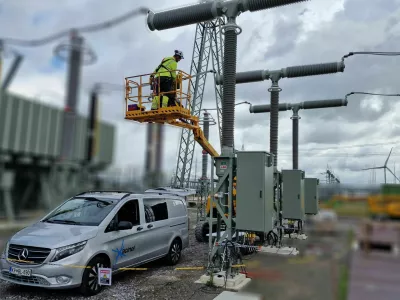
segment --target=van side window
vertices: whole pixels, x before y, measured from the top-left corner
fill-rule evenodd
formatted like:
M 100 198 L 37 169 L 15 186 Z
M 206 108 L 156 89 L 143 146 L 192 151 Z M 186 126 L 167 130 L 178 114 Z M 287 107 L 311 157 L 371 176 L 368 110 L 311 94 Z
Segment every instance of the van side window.
M 134 226 L 136 225 L 140 225 L 140 220 L 139 205 L 138 200 L 132 200 L 124 204 L 118 212 L 117 216 L 118 220 L 118 222 L 123 221 L 127 221 L 131 222 Z
M 140 219 L 139 204 L 138 200 L 131 200 L 124 204 L 120 209 L 116 215 L 111 221 L 106 230 L 106 232 L 111 231 L 115 228 L 120 221 L 126 221 L 130 222 L 134 225 L 132 226 L 140 225 Z
M 145 198 L 144 201 L 145 211 L 146 223 L 149 223 L 168 219 L 168 209 L 166 200 L 164 199 Z

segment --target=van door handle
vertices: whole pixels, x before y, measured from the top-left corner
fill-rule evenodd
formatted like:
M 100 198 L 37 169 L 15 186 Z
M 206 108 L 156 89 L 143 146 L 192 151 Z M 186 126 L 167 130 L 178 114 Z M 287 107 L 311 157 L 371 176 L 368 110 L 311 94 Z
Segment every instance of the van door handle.
M 143 227 L 139 227 L 138 226 L 137 231 L 139 231 L 143 230 Z
M 153 224 L 150 224 L 146 227 L 148 228 L 152 228 L 153 226 Z

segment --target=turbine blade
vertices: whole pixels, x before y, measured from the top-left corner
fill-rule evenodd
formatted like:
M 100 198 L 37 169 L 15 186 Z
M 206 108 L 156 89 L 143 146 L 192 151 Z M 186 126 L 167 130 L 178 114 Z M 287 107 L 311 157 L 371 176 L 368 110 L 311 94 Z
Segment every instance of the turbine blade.
M 386 167 L 384 166 L 380 166 L 382 167 L 374 167 L 362 169 L 360 170 L 366 170 L 381 169 Z
M 400 181 L 397 177 L 392 171 L 390 168 L 386 167 L 387 170 L 393 175 L 394 175 L 395 178 L 399 181 Z
M 393 147 L 392 147 L 386 160 L 384 166 L 386 167 L 387 164 L 393 149 Z

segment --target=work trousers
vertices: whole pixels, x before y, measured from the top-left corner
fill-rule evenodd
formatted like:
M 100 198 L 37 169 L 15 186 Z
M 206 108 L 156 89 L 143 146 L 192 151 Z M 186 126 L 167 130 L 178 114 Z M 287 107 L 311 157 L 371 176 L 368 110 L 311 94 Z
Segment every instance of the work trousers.
M 160 92 L 160 93 L 165 92 L 163 93 L 168 92 L 174 90 L 173 83 L 173 81 L 171 77 L 162 76 L 159 78 Z M 175 104 L 175 97 L 176 99 L 175 93 L 169 93 L 163 95 L 168 97 L 168 106 L 174 106 Z

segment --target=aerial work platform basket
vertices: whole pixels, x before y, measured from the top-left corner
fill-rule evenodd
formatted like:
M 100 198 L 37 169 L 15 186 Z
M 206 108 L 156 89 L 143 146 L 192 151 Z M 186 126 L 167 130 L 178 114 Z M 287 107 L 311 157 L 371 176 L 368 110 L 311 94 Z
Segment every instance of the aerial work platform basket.
M 191 114 L 191 93 L 190 89 L 192 76 L 180 70 L 176 70 L 177 75 L 172 87 L 172 90 L 168 92 L 160 92 L 160 83 L 157 73 L 153 73 L 135 76 L 125 78 L 125 119 L 136 121 L 142 123 L 155 123 L 168 124 L 185 128 L 194 129 L 198 127 L 199 119 Z
M 199 118 L 191 114 L 191 82 L 192 76 L 180 70 L 176 70 L 177 75 L 171 91 L 167 92 L 160 92 L 160 82 L 157 73 L 153 73 L 129 77 L 125 78 L 125 119 L 143 123 L 152 123 L 167 124 L 193 130 L 194 139 L 203 147 L 203 149 L 213 157 L 219 156 L 218 152 L 212 146 L 205 137 L 199 125 Z

